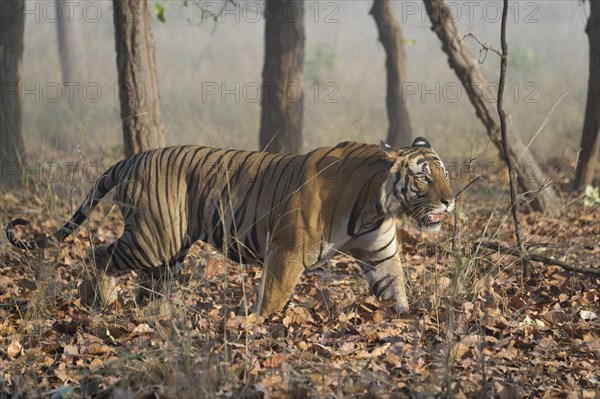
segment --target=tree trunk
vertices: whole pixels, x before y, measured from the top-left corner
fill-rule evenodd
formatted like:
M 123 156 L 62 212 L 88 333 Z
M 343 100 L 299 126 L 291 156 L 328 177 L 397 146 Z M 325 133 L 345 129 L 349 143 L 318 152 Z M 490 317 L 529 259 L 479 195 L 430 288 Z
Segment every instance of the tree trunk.
M 73 9 L 69 4 L 74 2 L 67 0 L 55 0 L 56 6 L 60 13 L 57 22 L 57 35 L 60 63 L 63 82 L 72 82 L 82 85 L 85 72 L 85 60 L 84 49 L 81 43 L 81 35 L 79 23 L 75 19 L 75 13 Z
M 403 79 L 405 75 L 405 61 L 404 42 L 400 25 L 394 16 L 390 0 L 374 0 L 371 11 L 376 23 L 380 40 L 385 50 L 386 54 L 387 88 L 386 101 L 389 124 L 387 139 L 387 143 L 395 147 L 408 146 L 412 143 L 412 132 L 407 108 L 403 91 Z
M 266 0 L 265 9 L 265 54 L 262 78 L 261 120 L 259 146 L 261 150 L 272 152 L 299 153 L 302 149 L 303 86 L 304 48 L 305 41 L 304 20 L 304 0 Z
M 121 116 L 123 123 L 124 144 L 125 156 L 129 156 L 135 153 L 164 145 L 164 134 L 161 117 L 159 95 L 156 71 L 154 43 L 151 24 L 151 14 L 146 0 L 113 0 L 115 33 Z
M 432 23 L 432 29 L 442 42 L 442 48 L 447 55 L 449 64 L 461 81 L 466 91 L 479 119 L 483 122 L 493 142 L 500 151 L 502 151 L 502 144 L 500 132 L 500 123 L 498 113 L 492 102 L 487 101 L 484 91 L 490 85 L 482 70 L 478 61 L 470 51 L 468 47 L 462 46 L 460 42 L 463 37 L 459 32 L 454 22 L 445 0 L 424 0 L 428 15 Z M 560 213 L 560 202 L 556 194 L 550 185 L 550 181 L 544 174 L 532 154 L 523 142 L 511 119 L 507 117 L 507 133 L 510 155 L 517 169 L 517 176 L 520 187 L 526 194 L 526 198 L 530 200 L 533 208 L 538 211 L 556 214 Z
M 576 188 L 581 188 L 586 185 L 592 183 L 600 155 L 600 3 L 597 1 L 590 0 L 590 14 L 586 29 L 589 41 L 589 73 L 588 90 L 584 124 L 581 141 L 581 146 L 574 184 Z
M 23 67 L 25 4 L 23 0 L 5 0 L 1 3 L 0 12 L 0 123 L 0 188 L 20 187 L 22 180 L 22 167 L 25 162 L 25 153 L 22 132 L 22 105 L 21 98 Z

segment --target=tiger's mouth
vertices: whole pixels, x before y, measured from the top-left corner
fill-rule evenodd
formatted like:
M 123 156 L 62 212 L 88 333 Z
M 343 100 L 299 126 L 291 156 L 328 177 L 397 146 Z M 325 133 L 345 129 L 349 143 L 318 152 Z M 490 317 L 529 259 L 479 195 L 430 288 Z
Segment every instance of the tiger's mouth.
M 436 232 L 440 230 L 443 221 L 445 217 L 445 213 L 430 213 L 419 219 L 417 221 L 420 229 L 426 231 L 432 232 Z

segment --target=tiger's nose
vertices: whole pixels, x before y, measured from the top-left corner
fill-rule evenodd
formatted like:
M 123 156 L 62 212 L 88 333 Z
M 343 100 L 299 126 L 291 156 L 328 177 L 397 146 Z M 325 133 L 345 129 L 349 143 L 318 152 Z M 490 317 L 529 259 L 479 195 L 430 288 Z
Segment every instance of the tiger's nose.
M 455 200 L 454 198 L 442 198 L 441 201 L 447 208 L 450 208 L 454 206 Z

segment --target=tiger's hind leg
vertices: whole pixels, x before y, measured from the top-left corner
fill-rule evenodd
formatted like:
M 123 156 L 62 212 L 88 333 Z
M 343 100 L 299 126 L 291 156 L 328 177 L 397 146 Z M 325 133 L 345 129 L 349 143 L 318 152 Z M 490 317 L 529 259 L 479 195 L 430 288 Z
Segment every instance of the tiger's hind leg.
M 148 251 L 143 252 L 139 250 L 139 246 L 132 235 L 127 234 L 122 236 L 112 244 L 108 245 L 102 245 L 95 247 L 90 255 L 95 265 L 95 275 L 83 284 L 80 290 L 80 296 L 83 303 L 91 306 L 100 305 L 103 307 L 115 302 L 118 298 L 115 276 L 129 271 L 150 270 L 154 270 L 160 262 L 155 260 L 158 256 Z
M 187 247 L 182 250 L 168 262 L 158 267 L 150 269 L 142 273 L 140 277 L 140 287 L 137 292 L 135 301 L 139 305 L 144 306 L 155 300 L 168 295 L 173 285 L 174 281 L 180 270 L 185 256 L 188 251 Z
M 160 298 L 164 295 L 167 294 L 172 284 L 173 275 L 178 272 L 173 270 L 170 264 L 167 263 L 160 266 L 141 273 L 139 277 L 139 286 L 135 298 L 136 305 L 143 306 Z
M 84 280 L 79 289 L 80 296 L 82 303 L 91 306 L 97 305 L 106 306 L 118 300 L 116 282 L 115 277 L 107 273 L 111 262 L 112 252 L 111 245 L 101 245 L 94 248 L 94 250 L 89 249 L 88 254 L 92 259 L 96 267 L 96 271 L 95 275 L 90 276 Z

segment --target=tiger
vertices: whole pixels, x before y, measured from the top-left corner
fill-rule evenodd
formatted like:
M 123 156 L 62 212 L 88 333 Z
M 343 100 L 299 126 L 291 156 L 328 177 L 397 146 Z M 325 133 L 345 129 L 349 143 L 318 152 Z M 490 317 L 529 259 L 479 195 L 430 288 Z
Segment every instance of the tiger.
M 115 164 L 99 177 L 84 201 L 64 226 L 48 237 L 33 242 L 23 242 L 15 235 L 14 226 L 29 224 L 24 218 L 10 221 L 6 228 L 7 239 L 16 247 L 27 250 L 45 248 L 61 242 L 79 228 L 102 198 L 113 189 L 124 221 L 124 232 L 115 242 L 94 247 L 92 253 L 96 267 L 94 286 L 101 304 L 106 305 L 117 300 L 115 276 L 135 270 L 143 276 L 164 276 L 165 271 L 181 263 L 193 243 L 199 240 L 213 245 L 232 261 L 262 264 L 263 269 L 255 311 L 260 316 L 266 317 L 283 309 L 304 271 L 321 265 L 336 254 L 345 253 L 355 258 L 374 295 L 384 300 L 391 300 L 398 314 L 409 313 L 404 272 L 396 236 L 396 222 L 399 216 L 408 214 L 423 230 L 438 231 L 446 214 L 454 211 L 455 199 L 444 164 L 427 139 L 418 136 L 410 147 L 394 148 L 382 142 L 376 145 L 347 141 L 332 147 L 321 147 L 302 155 L 294 155 L 188 145 L 154 149 L 136 154 Z

